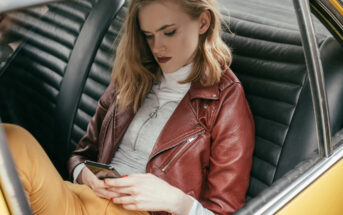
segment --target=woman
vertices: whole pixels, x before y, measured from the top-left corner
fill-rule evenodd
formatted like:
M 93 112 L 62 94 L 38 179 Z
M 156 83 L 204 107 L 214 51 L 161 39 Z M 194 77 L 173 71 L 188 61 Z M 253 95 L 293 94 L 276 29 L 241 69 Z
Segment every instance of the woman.
M 231 214 L 243 205 L 248 186 L 254 145 L 254 123 L 241 84 L 228 67 L 231 61 L 231 54 L 220 37 L 220 19 L 213 0 L 131 0 L 124 28 L 124 33 L 118 47 L 112 75 L 112 82 L 100 100 L 94 116 L 88 126 L 86 134 L 80 141 L 69 160 L 69 172 L 74 181 L 85 185 L 71 184 L 58 179 L 54 194 L 55 201 L 66 198 L 68 213 L 77 207 L 78 213 L 102 214 L 109 210 L 113 213 L 134 214 L 145 213 L 151 211 L 160 214 L 167 212 L 173 214 Z M 82 163 L 87 160 L 110 164 L 126 177 L 100 180 Z M 31 203 L 39 211 L 42 198 L 35 198 Z M 23 179 L 26 191 L 32 196 L 31 184 Z M 51 193 L 52 186 L 46 185 L 46 192 Z M 49 199 L 46 204 L 54 210 Z M 7 129 L 7 133 L 11 133 L 11 129 Z M 58 178 L 56 175 L 48 178 Z

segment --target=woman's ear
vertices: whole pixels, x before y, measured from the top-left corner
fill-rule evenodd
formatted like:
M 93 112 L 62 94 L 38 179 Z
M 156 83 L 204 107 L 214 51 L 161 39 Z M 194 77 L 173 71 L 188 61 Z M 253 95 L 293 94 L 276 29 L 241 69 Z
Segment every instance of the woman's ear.
M 207 11 L 202 12 L 199 18 L 200 26 L 199 33 L 202 34 L 206 33 L 210 25 L 211 21 L 211 15 L 209 11 L 210 10 L 205 10 Z

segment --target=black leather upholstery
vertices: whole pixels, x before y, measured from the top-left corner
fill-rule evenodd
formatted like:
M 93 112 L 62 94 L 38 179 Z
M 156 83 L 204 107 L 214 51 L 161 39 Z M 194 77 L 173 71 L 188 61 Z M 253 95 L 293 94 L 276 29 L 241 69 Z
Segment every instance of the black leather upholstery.
M 94 60 L 95 54 L 109 27 L 113 21 L 124 2 L 124 0 L 107 0 L 105 1 L 98 1 L 94 6 L 90 13 L 88 18 L 85 22 L 83 27 L 77 40 L 73 51 L 71 54 L 67 68 L 65 77 L 61 85 L 61 90 L 57 100 L 56 114 L 55 118 L 58 119 L 56 125 L 56 141 L 55 149 L 59 156 L 59 162 L 64 164 L 67 160 L 71 151 L 70 143 L 70 139 L 73 127 L 74 118 L 79 105 L 80 98 L 86 82 L 90 68 Z
M 111 74 L 117 46 L 115 44 L 120 41 L 116 40 L 118 35 L 126 14 L 127 6 L 127 1 L 121 8 L 117 15 L 109 27 L 107 32 L 103 38 L 100 45 L 96 51 L 94 60 L 92 62 L 89 73 L 86 80 L 84 88 L 82 89 L 82 93 L 76 114 L 73 123 L 73 127 L 71 131 L 71 136 L 68 141 L 71 151 L 75 148 L 77 143 L 81 138 L 84 134 L 87 128 L 88 123 L 95 112 L 97 102 L 109 84 L 111 79 Z
M 339 130 L 343 129 L 343 77 L 343 49 L 335 39 L 331 38 L 327 40 L 320 48 L 321 59 L 323 64 L 323 68 L 325 72 L 325 80 L 327 91 L 328 100 L 328 104 L 330 108 L 330 116 L 332 133 L 336 135 Z
M 37 25 L 36 36 L 27 41 L 16 54 L 0 79 L 0 111 L 5 120 L 21 124 L 32 132 L 51 155 L 55 155 L 61 173 L 66 158 L 85 132 L 88 123 L 95 110 L 97 102 L 109 83 L 115 49 L 114 41 L 123 22 L 127 7 L 127 3 L 118 11 L 116 7 L 111 7 L 112 13 L 101 14 L 102 10 L 108 10 L 103 6 L 115 4 L 121 7 L 121 1 L 100 0 L 96 2 L 80 0 L 72 3 L 55 4 L 42 21 L 48 20 L 47 24 Z M 266 10 L 260 3 L 255 4 L 256 13 L 242 13 L 248 1 L 222 0 L 222 4 L 228 6 L 233 5 L 239 9 L 223 13 L 233 33 L 223 33 L 223 39 L 233 50 L 234 54 L 232 68 L 242 82 L 255 119 L 256 127 L 256 146 L 248 198 L 254 197 L 302 161 L 310 157 L 317 147 L 314 118 L 306 71 L 306 65 L 303 54 L 300 37 L 295 22 L 284 18 L 291 17 L 290 13 L 291 9 L 281 10 L 278 4 L 267 3 L 262 0 L 257 1 L 276 6 L 268 9 L 275 11 L 265 15 L 257 10 L 258 8 Z M 343 127 L 343 86 L 343 74 L 342 49 L 320 26 L 317 33 L 326 79 L 333 134 Z M 92 34 L 97 23 L 101 21 L 99 15 L 104 15 L 105 21 L 97 34 Z M 91 33 L 94 43 L 88 47 Z M 64 30 L 58 35 L 50 33 Z M 270 21 L 267 17 L 275 19 Z
M 76 109 L 92 62 L 100 42 L 124 1 L 110 0 L 103 1 L 89 0 L 79 0 L 63 3 L 51 4 L 47 13 L 40 19 L 36 15 L 36 20 L 29 27 L 30 31 L 24 27 L 27 17 L 31 15 L 31 10 L 9 15 L 22 26 L 14 29 L 14 33 L 20 35 L 24 29 L 26 37 L 7 64 L 1 69 L 0 88 L 0 111 L 3 121 L 22 125 L 32 133 L 42 145 L 64 177 L 66 177 L 65 161 L 70 151 L 69 140 Z
M 286 2 L 280 3 L 262 1 L 258 3 L 242 1 L 233 4 L 234 0 L 225 1 L 225 5 L 235 7 L 235 11 L 224 12 L 224 17 L 230 25 L 231 30 L 234 34 L 225 33 L 223 37 L 227 44 L 232 47 L 234 53 L 232 68 L 244 86 L 245 91 L 255 119 L 256 129 L 256 141 L 250 185 L 248 192 L 248 198 L 254 197 L 302 161 L 310 158 L 317 147 L 317 140 L 311 96 L 306 71 L 306 64 L 303 53 L 300 35 L 294 22 L 287 19 L 292 11 L 288 10 L 283 11 L 279 8 L 292 9 L 292 5 L 286 6 Z M 343 98 L 342 75 L 343 65 L 338 59 L 343 59 L 343 50 L 336 41 L 331 38 L 323 27 L 317 27 L 317 41 L 320 48 L 324 67 L 330 111 L 332 130 L 333 134 L 343 127 L 342 104 L 339 98 Z M 262 11 L 253 12 L 257 8 L 270 11 L 264 16 L 256 15 Z M 247 9 L 251 12 L 246 16 Z M 270 22 L 269 17 L 275 18 Z M 248 3 L 249 7 L 242 7 Z M 315 21 L 318 26 L 319 22 Z
M 298 27 L 296 15 L 294 9 L 292 0 L 275 0 L 271 1 L 265 0 L 246 0 L 242 1 L 234 0 L 217 0 L 220 4 L 221 9 L 232 16 L 254 23 L 263 24 L 290 30 L 298 31 Z M 329 36 L 330 34 L 327 30 L 313 14 L 312 19 L 314 23 L 316 35 L 322 38 Z
M 56 121 L 55 116 L 57 98 L 61 88 L 60 88 L 70 56 L 74 48 L 75 42 L 84 23 L 95 2 L 94 0 L 85 0 L 81 1 L 75 1 L 50 5 L 47 13 L 39 20 L 40 13 L 30 10 L 7 15 L 12 17 L 14 25 L 12 33 L 19 36 L 24 33 L 26 37 L 15 53 L 10 61 L 1 71 L 3 74 L 0 80 L 0 90 L 1 98 L 0 111 L 3 121 L 19 124 L 28 129 L 38 140 L 52 158 L 54 150 L 54 134 Z M 26 25 L 30 22 L 30 26 Z
M 256 143 L 253 162 L 253 167 L 251 175 L 251 181 L 248 193 L 248 197 L 253 197 L 261 191 L 272 184 L 276 178 L 280 163 L 281 155 L 284 151 L 284 147 L 287 146 L 286 141 L 293 119 L 305 81 L 306 73 L 304 60 L 300 38 L 297 32 L 264 24 L 253 23 L 231 17 L 230 23 L 231 29 L 235 34 L 225 34 L 224 39 L 234 50 L 234 55 L 232 67 L 243 85 L 254 116 L 256 127 Z M 296 160 L 289 160 L 294 164 L 288 164 L 289 168 L 300 160 L 304 159 L 308 153 L 312 152 L 315 148 L 314 144 L 305 146 L 305 151 L 298 150 L 300 156 L 295 156 Z

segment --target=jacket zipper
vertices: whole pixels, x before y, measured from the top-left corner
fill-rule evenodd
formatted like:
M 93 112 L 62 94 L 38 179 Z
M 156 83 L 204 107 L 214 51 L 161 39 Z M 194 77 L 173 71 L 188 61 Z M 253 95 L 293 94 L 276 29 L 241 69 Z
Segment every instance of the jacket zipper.
M 148 118 L 144 121 L 142 125 L 139 129 L 138 133 L 135 139 L 133 146 L 133 149 L 135 152 L 136 148 L 136 143 L 137 145 L 138 138 L 140 135 L 147 122 L 155 115 L 157 114 L 156 112 L 158 111 L 158 107 L 157 107 L 154 112 L 150 113 Z
M 183 152 L 184 149 L 195 140 L 198 136 L 202 135 L 205 131 L 203 131 L 187 139 L 185 144 L 182 147 L 169 161 L 161 170 L 163 171 L 161 172 L 165 172 L 168 168 L 178 156 L 181 152 Z M 177 144 L 177 145 L 182 143 L 183 142 L 185 141 L 182 141 Z
M 174 101 L 170 101 L 168 102 L 167 102 L 161 106 L 157 106 L 154 111 L 150 113 L 148 118 L 144 121 L 142 125 L 139 129 L 138 133 L 135 139 L 135 141 L 133 145 L 133 149 L 135 152 L 136 148 L 137 142 L 140 135 L 143 129 L 148 122 L 148 121 L 154 117 L 156 118 L 157 116 L 157 112 L 163 108 L 166 104 L 171 103 L 175 103 Z

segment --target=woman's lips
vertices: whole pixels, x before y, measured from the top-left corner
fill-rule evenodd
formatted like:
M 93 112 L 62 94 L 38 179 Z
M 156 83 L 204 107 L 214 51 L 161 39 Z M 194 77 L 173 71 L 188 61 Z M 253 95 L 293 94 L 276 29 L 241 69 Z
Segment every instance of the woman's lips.
M 171 58 L 172 57 L 157 57 L 158 62 L 160 63 L 164 63 L 168 62 Z

